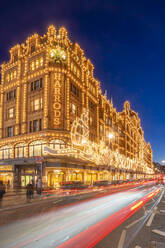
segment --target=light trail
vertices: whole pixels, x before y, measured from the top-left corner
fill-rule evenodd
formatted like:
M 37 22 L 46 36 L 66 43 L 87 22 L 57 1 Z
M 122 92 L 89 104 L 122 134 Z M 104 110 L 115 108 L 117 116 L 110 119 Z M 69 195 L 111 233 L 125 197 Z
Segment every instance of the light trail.
M 42 216 L 24 220 L 22 221 L 1 227 L 0 238 L 0 248 L 7 248 L 36 248 L 61 247 L 77 247 L 75 246 L 68 246 L 69 242 L 77 239 L 83 237 L 84 232 L 88 238 L 90 238 L 91 243 L 96 241 L 103 229 L 110 231 L 107 227 L 107 223 L 113 229 L 128 217 L 130 213 L 130 208 L 136 205 L 138 201 L 152 193 L 154 189 L 150 188 L 145 190 L 133 191 L 129 190 L 124 192 L 111 195 L 107 195 L 102 197 L 79 203 L 69 206 L 65 206 L 61 208 L 57 208 L 50 213 L 44 214 Z M 88 247 L 83 245 L 84 237 L 82 242 L 79 241 L 79 247 Z M 132 210 L 131 214 L 141 206 L 139 205 L 137 208 Z M 95 231 L 96 227 L 99 231 L 99 233 Z M 129 212 L 127 208 L 127 207 L 129 205 Z M 148 197 L 147 200 L 151 200 Z M 100 224 L 102 221 L 102 227 Z M 94 236 L 97 235 L 97 238 Z

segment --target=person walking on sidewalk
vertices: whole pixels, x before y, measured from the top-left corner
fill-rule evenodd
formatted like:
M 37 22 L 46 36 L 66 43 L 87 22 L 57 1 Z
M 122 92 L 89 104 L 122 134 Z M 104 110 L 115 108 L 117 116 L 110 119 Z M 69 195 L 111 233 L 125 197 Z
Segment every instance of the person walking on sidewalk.
M 37 190 L 37 194 L 41 196 L 42 191 L 41 178 L 38 178 L 37 181 L 36 186 Z
M 33 197 L 34 191 L 33 185 L 30 181 L 29 184 L 27 184 L 26 190 L 27 188 L 26 194 L 28 204 Z
M 2 181 L 0 181 L 0 208 L 2 205 L 2 199 L 5 193 L 5 184 L 4 186 Z

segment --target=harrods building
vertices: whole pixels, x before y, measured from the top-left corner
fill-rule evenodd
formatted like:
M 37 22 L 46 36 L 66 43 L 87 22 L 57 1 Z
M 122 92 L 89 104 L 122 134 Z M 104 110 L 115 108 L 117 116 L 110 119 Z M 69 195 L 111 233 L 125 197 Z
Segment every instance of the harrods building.
M 112 101 L 108 100 L 106 95 L 102 93 L 100 83 L 94 76 L 94 67 L 89 59 L 86 58 L 83 51 L 77 43 L 72 43 L 69 39 L 66 29 L 62 27 L 58 30 L 53 26 L 49 26 L 48 31 L 45 35 L 41 36 L 35 34 L 28 38 L 24 43 L 16 45 L 10 49 L 10 60 L 1 65 L 0 106 L 0 180 L 7 184 L 8 180 L 13 187 L 18 186 L 25 187 L 30 180 L 36 181 L 38 176 L 42 176 L 44 186 L 54 188 L 59 187 L 61 181 L 79 180 L 91 185 L 95 180 L 123 180 L 139 178 L 148 178 L 153 174 L 152 155 L 152 150 L 150 144 L 146 143 L 138 114 L 130 108 L 130 104 L 127 100 L 124 104 L 122 112 L 117 112 Z

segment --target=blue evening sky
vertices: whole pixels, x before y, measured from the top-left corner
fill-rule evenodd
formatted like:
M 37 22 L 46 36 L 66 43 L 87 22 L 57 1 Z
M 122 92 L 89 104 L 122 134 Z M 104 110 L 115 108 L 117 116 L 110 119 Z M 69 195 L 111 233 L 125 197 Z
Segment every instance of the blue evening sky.
M 1 3 L 0 12 L 0 63 L 9 59 L 8 49 L 17 43 L 23 43 L 27 37 L 35 32 L 42 34 L 46 33 L 48 25 L 53 24 L 57 27 L 64 25 L 67 29 L 71 40 L 80 44 L 86 55 L 91 60 L 95 67 L 95 77 L 101 81 L 102 89 L 107 89 L 108 97 L 113 99 L 114 105 L 118 111 L 122 110 L 123 104 L 126 99 L 131 102 L 131 107 L 140 115 L 143 130 L 146 141 L 151 143 L 154 156 L 154 161 L 160 161 L 165 159 L 165 113 L 164 109 L 165 105 L 164 101 L 165 81 L 165 1 L 145 0 L 124 1 L 122 0 L 92 0 L 45 0 L 20 0 L 11 1 L 7 0 Z

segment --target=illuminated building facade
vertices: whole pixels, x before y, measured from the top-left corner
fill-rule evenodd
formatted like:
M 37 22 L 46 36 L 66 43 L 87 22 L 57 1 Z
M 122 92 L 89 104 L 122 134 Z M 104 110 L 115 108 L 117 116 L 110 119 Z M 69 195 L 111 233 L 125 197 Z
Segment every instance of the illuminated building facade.
M 42 174 L 42 178 L 45 186 L 53 187 L 57 187 L 61 181 L 78 180 L 90 184 L 96 180 L 123 180 L 135 178 L 147 177 L 153 173 L 152 158 L 152 150 L 150 145 L 145 142 L 139 118 L 137 113 L 130 109 L 129 101 L 124 103 L 124 107 L 122 112 L 117 112 L 113 105 L 112 101 L 109 101 L 106 96 L 102 94 L 99 81 L 95 79 L 93 74 L 94 68 L 90 60 L 85 57 L 83 51 L 77 43 L 74 44 L 69 40 L 67 32 L 63 27 L 57 31 L 54 26 L 50 26 L 47 33 L 43 36 L 35 34 L 28 38 L 26 42 L 15 46 L 10 49 L 10 59 L 8 63 L 2 63 L 1 68 L 0 105 L 0 179 L 7 183 L 8 179 L 12 185 L 16 185 L 25 186 L 31 179 L 35 182 L 38 176 Z

